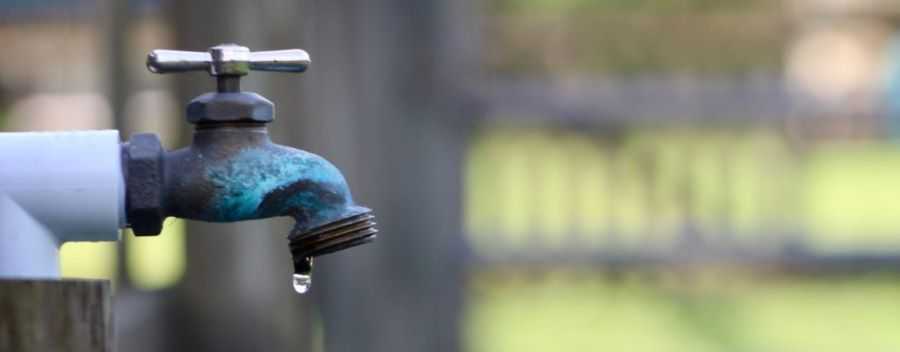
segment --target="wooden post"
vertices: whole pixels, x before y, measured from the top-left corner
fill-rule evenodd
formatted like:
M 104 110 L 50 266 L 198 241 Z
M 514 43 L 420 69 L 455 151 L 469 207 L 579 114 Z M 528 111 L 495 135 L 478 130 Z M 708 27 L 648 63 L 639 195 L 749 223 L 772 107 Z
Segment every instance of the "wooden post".
M 88 351 L 93 352 L 113 350 L 113 336 L 111 320 L 110 286 L 108 281 L 94 280 L 0 280 L 0 351 L 66 351 L 75 352 Z

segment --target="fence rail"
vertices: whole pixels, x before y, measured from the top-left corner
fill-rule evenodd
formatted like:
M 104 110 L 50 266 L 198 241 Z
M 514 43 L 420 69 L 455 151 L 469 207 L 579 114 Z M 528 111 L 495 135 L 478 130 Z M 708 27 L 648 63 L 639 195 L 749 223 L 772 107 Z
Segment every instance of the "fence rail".
M 510 119 L 517 121 L 551 122 L 560 124 L 602 122 L 658 122 L 725 121 L 730 122 L 759 121 L 776 121 L 792 115 L 810 115 L 823 112 L 813 104 L 804 103 L 804 98 L 791 93 L 785 80 L 776 74 L 761 73 L 737 77 L 709 77 L 658 75 L 654 76 L 593 78 L 558 81 L 534 79 L 494 79 L 474 90 L 487 111 L 487 120 Z
M 727 137 L 700 151 L 696 140 L 688 140 L 689 146 L 680 146 L 664 141 L 635 153 L 623 153 L 621 137 L 624 131 L 670 126 L 715 126 L 712 130 L 741 131 L 760 124 L 773 131 L 777 138 L 787 138 L 780 123 L 789 118 L 808 118 L 839 113 L 831 107 L 812 104 L 808 98 L 790 91 L 788 82 L 776 74 L 758 74 L 740 77 L 712 77 L 648 76 L 629 78 L 589 79 L 560 82 L 532 80 L 495 79 L 477 89 L 484 109 L 483 121 L 509 127 L 536 126 L 549 134 L 564 132 L 541 143 L 514 142 L 526 147 L 515 155 L 508 151 L 485 157 L 488 177 L 495 178 L 493 185 L 483 185 L 470 193 L 493 192 L 489 198 L 500 198 L 482 221 L 493 225 L 470 228 L 471 248 L 467 254 L 476 265 L 508 265 L 538 267 L 566 265 L 627 268 L 688 266 L 700 264 L 729 265 L 786 272 L 831 273 L 866 271 L 900 271 L 900 252 L 887 249 L 878 251 L 856 250 L 825 251 L 816 249 L 816 234 L 797 229 L 795 205 L 782 202 L 796 196 L 791 163 L 801 162 L 805 156 L 789 147 L 797 141 L 779 140 L 779 155 L 763 150 L 753 152 L 770 159 L 752 165 L 760 171 L 752 177 L 789 179 L 752 190 L 734 191 L 738 163 L 746 162 L 734 154 L 741 141 Z M 505 194 L 492 188 L 503 187 L 511 194 L 555 192 L 546 190 L 547 175 L 540 168 L 566 166 L 556 177 L 564 181 L 564 211 L 573 211 L 572 204 L 599 194 L 586 194 L 572 184 L 574 170 L 593 167 L 601 164 L 604 187 L 605 213 L 592 215 L 605 218 L 609 230 L 556 235 L 559 245 L 549 247 L 536 243 L 479 247 L 488 242 L 503 242 L 510 231 L 490 226 L 503 222 L 503 204 L 528 203 L 527 213 L 513 216 L 530 220 L 543 216 L 540 199 Z M 675 225 L 661 230 L 658 224 L 649 227 L 648 233 L 631 237 L 627 246 L 616 240 L 616 205 L 622 201 L 636 201 L 621 194 L 620 188 L 628 184 L 641 188 L 641 223 L 659 221 L 659 210 L 677 204 Z M 766 213 L 759 218 L 758 236 L 736 229 L 733 220 L 738 192 L 762 194 L 774 203 L 766 206 L 766 199 L 751 205 Z M 698 194 L 711 194 L 695 181 L 697 164 L 711 160 L 715 160 L 713 176 L 716 189 L 711 202 L 720 207 L 705 216 L 717 218 L 697 230 Z M 601 159 L 592 161 L 570 156 L 585 153 L 553 145 L 572 137 L 585 139 L 595 149 L 588 153 Z M 527 161 L 519 169 L 503 171 L 510 155 Z M 675 150 L 677 165 L 664 165 L 665 154 Z M 522 236 L 532 239 L 543 237 L 540 230 L 532 231 Z M 548 152 L 566 159 L 549 161 L 541 155 Z M 503 175 L 524 175 L 525 180 L 504 180 Z M 510 181 L 524 186 L 514 190 L 504 185 Z M 669 191 L 659 191 L 662 182 L 670 183 Z M 668 173 L 669 180 L 660 181 L 658 173 Z M 618 141 L 608 141 L 611 128 Z M 582 241 L 587 236 L 595 239 L 589 244 Z M 478 149 L 471 154 L 478 158 Z

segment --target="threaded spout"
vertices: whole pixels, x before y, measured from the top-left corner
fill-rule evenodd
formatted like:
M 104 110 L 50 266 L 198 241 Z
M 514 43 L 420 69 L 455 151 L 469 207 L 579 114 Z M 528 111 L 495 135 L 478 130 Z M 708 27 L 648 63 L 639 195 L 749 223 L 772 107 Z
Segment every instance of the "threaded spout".
M 378 231 L 375 227 L 374 216 L 370 210 L 365 207 L 363 212 L 331 222 L 303 232 L 297 231 L 292 232 L 288 238 L 290 250 L 296 262 L 303 258 L 320 256 L 366 243 L 374 240 Z

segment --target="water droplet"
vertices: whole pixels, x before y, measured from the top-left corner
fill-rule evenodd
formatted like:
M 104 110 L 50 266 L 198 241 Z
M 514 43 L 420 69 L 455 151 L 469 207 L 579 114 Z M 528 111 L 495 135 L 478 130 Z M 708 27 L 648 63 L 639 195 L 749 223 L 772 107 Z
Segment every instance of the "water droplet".
M 298 294 L 302 294 L 306 293 L 309 289 L 311 285 L 311 281 L 312 279 L 311 274 L 299 274 L 295 273 L 292 280 L 294 289 Z

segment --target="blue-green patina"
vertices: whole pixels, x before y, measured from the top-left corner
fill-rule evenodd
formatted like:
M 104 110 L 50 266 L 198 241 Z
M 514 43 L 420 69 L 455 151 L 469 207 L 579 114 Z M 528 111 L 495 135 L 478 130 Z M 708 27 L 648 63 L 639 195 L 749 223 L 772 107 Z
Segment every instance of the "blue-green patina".
M 307 218 L 301 223 L 297 227 L 312 228 L 346 216 L 354 215 L 364 210 L 353 205 L 346 181 L 337 168 L 319 156 L 300 150 L 281 151 L 259 148 L 249 148 L 240 151 L 236 155 L 208 168 L 207 176 L 216 189 L 210 205 L 218 221 L 237 221 L 264 218 L 274 216 L 288 215 L 291 209 L 302 209 Z M 288 188 L 300 182 L 317 185 L 316 189 L 301 189 L 292 194 L 286 194 L 279 198 L 279 204 L 262 206 L 266 197 L 274 192 L 292 192 Z M 331 197 L 323 197 L 322 191 L 330 193 Z

